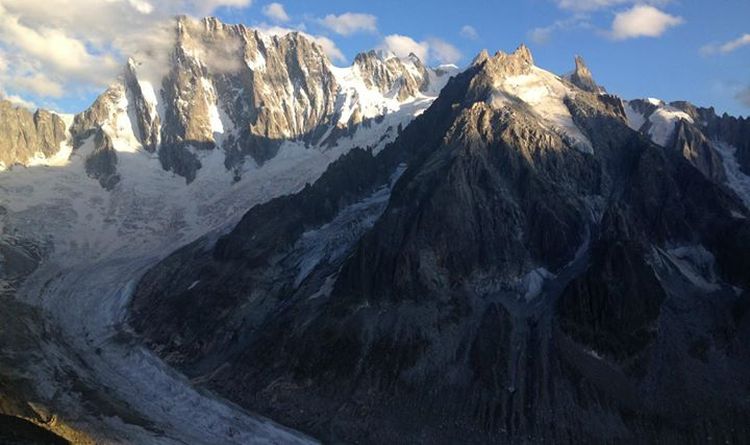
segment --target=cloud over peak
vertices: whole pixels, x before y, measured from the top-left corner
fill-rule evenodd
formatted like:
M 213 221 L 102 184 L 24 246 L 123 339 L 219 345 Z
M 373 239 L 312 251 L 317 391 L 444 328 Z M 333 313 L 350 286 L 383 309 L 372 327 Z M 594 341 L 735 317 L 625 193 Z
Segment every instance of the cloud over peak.
M 392 34 L 385 37 L 379 48 L 393 53 L 399 57 L 406 57 L 412 53 L 425 63 L 433 60 L 445 64 L 453 64 L 458 62 L 463 56 L 461 52 L 453 45 L 441 39 L 435 38 L 431 38 L 421 41 L 417 41 L 410 37 L 398 34 Z

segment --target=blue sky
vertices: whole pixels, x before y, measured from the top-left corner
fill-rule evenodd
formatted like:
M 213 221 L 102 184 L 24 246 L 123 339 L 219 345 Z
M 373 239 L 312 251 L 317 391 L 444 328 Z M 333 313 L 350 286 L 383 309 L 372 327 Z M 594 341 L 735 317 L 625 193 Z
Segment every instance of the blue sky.
M 211 13 L 224 21 L 269 29 L 275 27 L 299 29 L 326 42 L 337 65 L 348 64 L 358 51 L 381 47 L 399 50 L 416 49 L 432 64 L 451 61 L 463 67 L 481 49 L 510 51 L 523 42 L 530 46 L 538 66 L 557 73 L 565 73 L 572 68 L 574 54 L 585 58 L 597 81 L 610 91 L 625 98 L 656 97 L 669 101 L 685 99 L 702 106 L 714 105 L 718 111 L 738 115 L 750 115 L 750 0 L 518 0 L 514 1 L 444 0 L 423 1 L 289 0 L 270 6 L 271 2 L 243 0 L 179 0 L 149 4 L 147 0 L 114 0 L 114 4 L 136 9 L 140 15 L 120 10 L 113 16 L 111 29 L 153 16 L 157 18 L 178 12 L 198 16 Z M 70 112 L 81 111 L 102 89 L 110 68 L 95 74 L 67 69 L 74 74 L 70 80 L 63 75 L 49 80 L 64 88 L 31 88 L 16 76 L 0 77 L 6 95 Z M 15 17 L 19 23 L 43 35 L 45 26 L 81 41 L 95 63 L 103 67 L 118 66 L 128 45 L 106 44 L 107 31 L 96 30 L 102 35 L 87 36 L 85 30 L 66 27 L 66 22 L 78 27 L 75 20 L 64 21 L 58 17 L 44 18 L 39 10 L 29 10 L 30 0 L 0 0 L 0 16 Z M 0 30 L 0 72 L 4 53 L 7 67 L 9 58 L 20 64 L 17 45 Z M 30 66 L 35 64 L 34 57 L 44 58 L 45 54 L 32 46 L 21 49 L 30 53 Z M 43 60 L 35 65 L 45 67 L 51 66 Z M 46 5 L 63 0 L 45 0 Z

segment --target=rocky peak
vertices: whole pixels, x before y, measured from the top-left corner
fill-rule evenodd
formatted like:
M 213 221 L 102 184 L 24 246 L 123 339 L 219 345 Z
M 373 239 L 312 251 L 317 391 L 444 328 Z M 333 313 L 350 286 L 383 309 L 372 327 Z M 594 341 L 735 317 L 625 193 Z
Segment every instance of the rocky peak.
M 573 84 L 586 91 L 597 93 L 601 91 L 601 89 L 595 82 L 591 73 L 584 60 L 581 56 L 575 56 L 575 70 L 570 74 L 569 79 Z
M 499 50 L 493 57 L 489 59 L 484 69 L 495 76 L 510 76 L 515 75 L 528 74 L 534 65 L 533 57 L 527 45 L 521 44 L 514 52 L 509 54 Z
M 530 65 L 534 65 L 534 60 L 532 54 L 530 50 L 526 45 L 522 43 L 514 52 L 513 55 L 520 58 Z
M 475 66 L 480 65 L 490 59 L 490 57 L 489 53 L 486 49 L 482 49 L 474 58 L 471 63 L 471 66 Z
M 372 50 L 365 53 L 358 54 L 355 58 L 354 65 L 365 85 L 378 91 L 382 94 L 394 95 L 400 102 L 427 90 L 430 79 L 427 69 L 416 55 L 412 54 L 405 58 L 396 57 L 393 53 Z
M 25 108 L 17 106 L 9 101 L 0 98 L 0 170 L 17 163 L 25 165 L 33 159 L 38 157 L 47 158 L 52 156 L 60 150 L 61 144 L 66 138 L 66 126 L 64 122 L 58 115 L 42 109 L 33 112 Z

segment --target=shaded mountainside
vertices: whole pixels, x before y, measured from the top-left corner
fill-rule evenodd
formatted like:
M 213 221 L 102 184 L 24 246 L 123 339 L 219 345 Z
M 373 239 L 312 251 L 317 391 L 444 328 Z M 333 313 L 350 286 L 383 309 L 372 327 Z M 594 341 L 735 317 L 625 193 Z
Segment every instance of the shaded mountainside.
M 679 152 L 714 182 L 727 184 L 733 188 L 738 189 L 732 170 L 736 163 L 736 170 L 746 176 L 750 173 L 750 120 L 742 117 L 737 118 L 726 114 L 720 116 L 716 114 L 714 109 L 697 107 L 687 102 L 679 101 L 668 104 L 654 99 L 628 101 L 625 107 L 630 127 L 638 130 L 652 138 L 656 143 Z M 750 192 L 746 187 L 740 187 L 739 193 L 746 195 Z M 728 166 L 724 155 L 728 154 L 732 165 Z
M 481 55 L 470 69 L 452 79 L 432 106 L 378 155 L 357 149 L 333 164 L 319 180 L 302 191 L 252 208 L 228 235 L 203 238 L 179 250 L 144 275 L 131 303 L 130 323 L 158 353 L 196 380 L 249 408 L 329 442 L 366 443 L 521 443 L 748 442 L 750 426 L 750 212 L 736 192 L 681 151 L 658 146 L 633 128 L 632 106 L 536 68 L 527 47 L 512 54 Z

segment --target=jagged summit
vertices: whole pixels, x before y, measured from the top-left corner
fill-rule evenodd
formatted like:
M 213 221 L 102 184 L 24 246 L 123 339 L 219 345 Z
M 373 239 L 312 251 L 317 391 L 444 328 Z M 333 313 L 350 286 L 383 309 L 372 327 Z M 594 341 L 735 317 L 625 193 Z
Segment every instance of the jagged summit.
M 525 61 L 529 64 L 534 65 L 534 60 L 532 54 L 530 50 L 526 45 L 522 43 L 514 52 L 513 55 L 519 57 Z
M 579 54 L 575 58 L 575 69 L 569 76 L 570 81 L 575 85 L 584 90 L 595 93 L 601 92 L 602 88 L 598 86 L 594 80 L 591 72 L 587 66 L 583 58 Z
M 490 55 L 487 49 L 482 49 L 474 58 L 471 63 L 470 66 L 474 66 L 479 65 L 487 61 L 490 57 Z
M 90 154 L 104 161 L 91 163 L 89 174 L 98 179 L 117 177 L 118 152 L 143 150 L 157 155 L 162 168 L 193 181 L 203 165 L 202 159 L 215 150 L 223 152 L 225 167 L 239 177 L 246 164 L 261 165 L 274 158 L 284 141 L 298 141 L 308 146 L 333 147 L 344 138 L 355 144 L 355 135 L 361 127 L 382 126 L 381 132 L 389 134 L 383 142 L 414 117 L 414 112 L 398 113 L 405 103 L 419 103 L 420 109 L 427 107 L 457 68 L 428 68 L 415 54 L 401 59 L 390 52 L 374 50 L 357 55 L 351 67 L 339 68 L 332 64 L 319 44 L 304 33 L 292 32 L 282 35 L 272 35 L 240 25 L 227 25 L 213 17 L 197 20 L 183 16 L 175 19 L 175 39 L 167 57 L 138 56 L 128 60 L 120 79 L 87 110 L 76 117 L 72 130 L 76 147 L 97 133 L 99 143 Z M 393 115 L 392 120 L 384 121 L 385 115 Z

